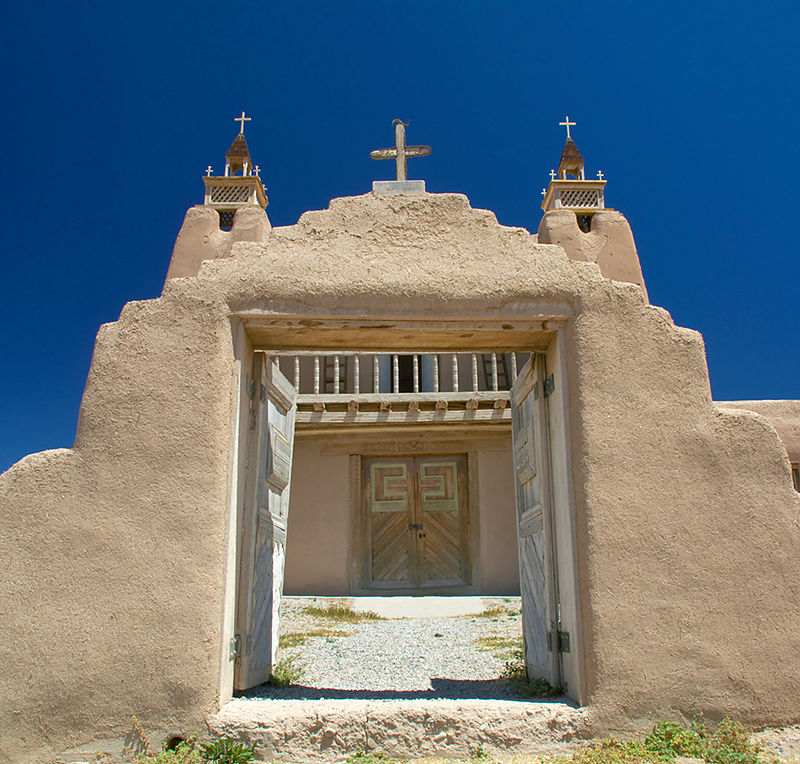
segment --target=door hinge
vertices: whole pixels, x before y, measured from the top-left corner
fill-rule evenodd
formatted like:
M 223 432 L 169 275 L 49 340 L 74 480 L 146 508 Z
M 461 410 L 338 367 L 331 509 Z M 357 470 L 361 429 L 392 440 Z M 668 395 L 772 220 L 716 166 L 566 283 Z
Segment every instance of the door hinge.
M 548 377 L 547 377 L 544 383 L 544 394 L 545 398 L 549 397 L 554 391 L 555 387 L 554 375 L 552 374 Z
M 229 652 L 229 660 L 234 661 L 239 655 L 240 637 L 237 633 L 230 639 Z
M 551 652 L 554 651 L 562 653 L 570 653 L 570 636 L 569 632 L 557 630 L 548 631 L 548 648 Z
M 246 382 L 246 389 L 248 395 L 251 399 L 255 397 L 256 386 L 255 382 L 252 378 L 248 376 Z
M 534 400 L 538 400 L 539 396 L 539 384 L 538 382 L 534 382 L 533 389 L 533 396 Z

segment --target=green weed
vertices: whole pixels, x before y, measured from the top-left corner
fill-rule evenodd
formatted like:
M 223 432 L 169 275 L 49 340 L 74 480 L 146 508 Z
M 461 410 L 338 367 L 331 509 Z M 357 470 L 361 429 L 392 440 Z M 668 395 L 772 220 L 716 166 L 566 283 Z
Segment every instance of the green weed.
M 331 629 L 314 629 L 301 632 L 293 632 L 280 635 L 279 640 L 279 648 L 290 648 L 305 645 L 309 639 L 316 638 L 330 638 L 348 636 L 349 633 L 343 630 Z
M 371 751 L 369 752 L 361 751 L 350 756 L 345 760 L 347 764 L 389 764 L 392 762 L 396 761 L 383 752 L 377 751 Z
M 286 657 L 276 662 L 269 680 L 270 684 L 276 687 L 285 687 L 295 683 L 304 675 L 303 665 L 291 657 Z
M 479 744 L 479 745 L 471 749 L 470 750 L 470 762 L 479 762 L 488 760 L 489 756 L 483 748 L 483 746 Z
M 524 654 L 522 649 L 518 648 L 513 652 L 513 659 L 506 662 L 504 670 L 500 679 L 507 682 L 510 689 L 519 697 L 538 698 L 556 697 L 563 693 L 563 688 L 552 686 L 547 680 L 540 678 L 528 679 L 524 661 Z
M 201 752 L 203 760 L 209 764 L 248 764 L 253 760 L 255 753 L 255 746 L 228 738 L 221 738 L 210 743 L 205 744 L 201 746 Z
M 307 606 L 304 610 L 304 614 L 314 617 L 339 622 L 357 623 L 366 620 L 383 620 L 383 618 L 376 613 L 371 611 L 357 612 L 351 606 L 344 604 L 331 604 L 326 607 L 313 606 Z
M 513 658 L 521 649 L 521 637 L 515 638 L 495 635 L 477 638 L 476 643 L 478 650 L 488 652 L 493 652 L 498 659 Z

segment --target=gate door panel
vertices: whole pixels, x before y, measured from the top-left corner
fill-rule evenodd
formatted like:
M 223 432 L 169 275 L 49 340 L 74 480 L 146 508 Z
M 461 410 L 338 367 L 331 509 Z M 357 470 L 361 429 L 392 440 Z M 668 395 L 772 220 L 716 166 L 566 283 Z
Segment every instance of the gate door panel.
M 520 580 L 526 669 L 529 676 L 545 678 L 554 686 L 560 685 L 558 648 L 550 643 L 557 632 L 556 585 L 554 571 L 552 535 L 552 510 L 550 505 L 549 464 L 547 432 L 545 414 L 544 373 L 542 357 L 534 354 L 523 367 L 512 389 L 512 436 L 516 490 Z
M 296 391 L 269 358 L 259 354 L 251 390 L 251 435 L 248 445 L 245 502 L 242 515 L 243 524 L 237 599 L 237 632 L 240 636 L 234 675 L 234 687 L 238 690 L 249 689 L 268 680 L 277 659 L 280 603 L 282 595 L 296 406 Z

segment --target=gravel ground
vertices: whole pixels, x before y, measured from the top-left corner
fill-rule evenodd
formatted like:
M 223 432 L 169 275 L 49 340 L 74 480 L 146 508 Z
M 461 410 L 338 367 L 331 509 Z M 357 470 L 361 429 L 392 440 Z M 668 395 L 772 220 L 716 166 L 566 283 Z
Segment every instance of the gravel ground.
M 289 687 L 264 685 L 247 695 L 255 697 L 319 699 L 328 698 L 399 699 L 474 698 L 510 699 L 515 697 L 506 684 L 499 680 L 515 649 L 521 648 L 520 598 L 483 598 L 484 615 L 460 615 L 448 617 L 408 617 L 373 620 L 365 619 L 355 623 L 344 622 L 309 616 L 304 610 L 311 605 L 322 607 L 348 602 L 341 599 L 284 598 L 281 608 L 281 633 L 283 640 L 291 639 L 290 635 L 304 635 L 305 644 L 281 647 L 278 661 L 288 661 L 302 673 Z

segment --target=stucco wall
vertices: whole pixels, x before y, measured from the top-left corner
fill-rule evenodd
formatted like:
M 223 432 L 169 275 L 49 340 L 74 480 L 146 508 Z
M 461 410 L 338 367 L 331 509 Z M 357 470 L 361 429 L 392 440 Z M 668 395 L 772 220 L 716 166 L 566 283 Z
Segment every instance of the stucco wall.
M 489 595 L 518 595 L 520 590 L 517 546 L 516 515 L 512 450 L 509 436 L 505 449 L 479 452 L 479 474 L 480 538 L 482 582 L 482 593 Z
M 345 596 L 350 594 L 349 566 L 352 530 L 351 523 L 349 472 L 349 462 L 347 454 L 321 454 L 319 438 L 296 437 L 294 458 L 287 543 L 286 569 L 284 586 L 286 594 Z
M 225 256 L 205 263 L 196 277 L 170 279 L 160 299 L 126 306 L 119 321 L 100 329 L 85 393 L 75 448 L 29 456 L 0 476 L 0 557 L 8 565 L 0 583 L 0 758 L 20 759 L 28 752 L 125 732 L 134 713 L 150 726 L 164 719 L 186 730 L 197 729 L 219 698 L 227 579 L 232 550 L 227 510 L 231 453 L 235 335 L 246 315 L 302 316 L 310 332 L 316 324 L 307 317 L 385 317 L 388 337 L 395 318 L 532 321 L 562 314 L 567 385 L 582 633 L 574 644 L 586 675 L 585 700 L 606 727 L 676 711 L 776 723 L 799 721 L 800 651 L 800 499 L 790 486 L 785 450 L 774 429 L 759 416 L 712 405 L 701 337 L 675 326 L 666 312 L 647 305 L 640 288 L 604 279 L 595 263 L 570 261 L 560 247 L 538 244 L 526 231 L 500 227 L 491 213 L 471 209 L 460 195 L 365 197 L 334 200 L 329 210 L 305 214 L 296 226 L 273 229 L 264 243 L 236 243 Z
M 800 463 L 800 400 L 762 400 L 758 401 L 736 401 L 716 402 L 717 407 L 725 409 L 741 409 L 751 411 L 761 415 L 775 428 L 785 447 L 789 458 L 792 463 Z

